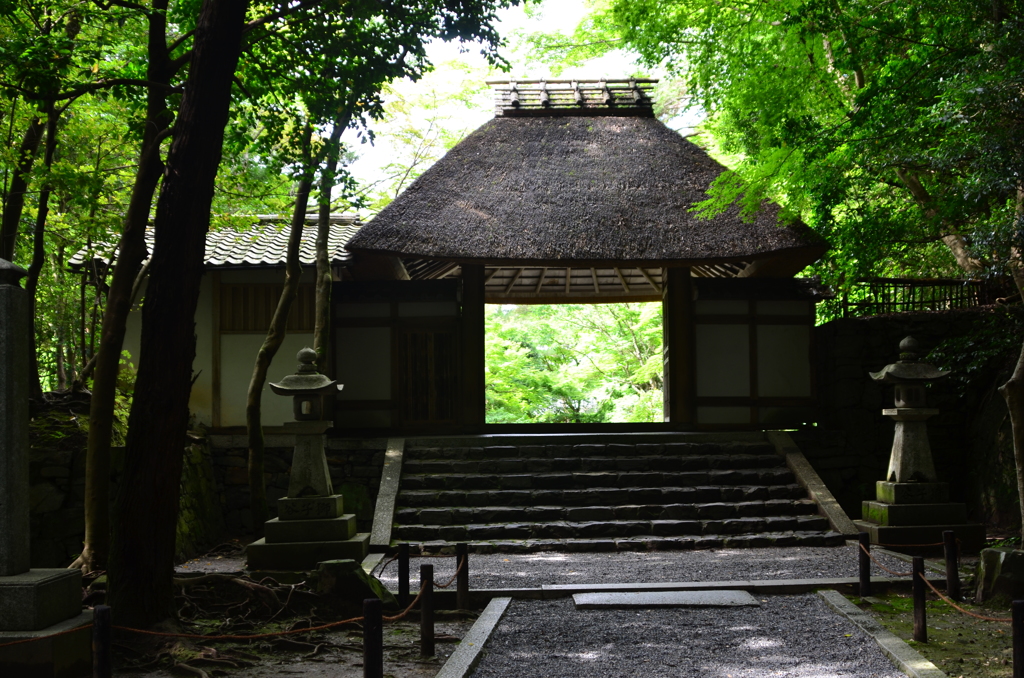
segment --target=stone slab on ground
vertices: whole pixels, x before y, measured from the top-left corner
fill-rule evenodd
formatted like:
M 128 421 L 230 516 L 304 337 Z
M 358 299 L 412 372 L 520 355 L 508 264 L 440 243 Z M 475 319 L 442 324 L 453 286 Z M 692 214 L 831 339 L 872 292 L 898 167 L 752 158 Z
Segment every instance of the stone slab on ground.
M 370 547 L 374 552 L 385 551 L 390 546 L 397 494 L 399 490 L 402 471 L 404 450 L 404 439 L 400 438 L 388 439 L 384 464 L 381 474 L 381 481 L 376 503 L 370 541 Z
M 92 610 L 87 610 L 46 628 L 33 631 L 0 632 L 0 645 L 26 640 L 33 641 L 0 648 L 0 675 L 21 678 L 79 678 L 90 674 L 92 663 Z
M 720 607 L 759 606 L 760 604 L 750 593 L 740 590 L 722 590 L 706 591 L 659 591 L 580 593 L 573 595 L 574 604 L 578 610 L 609 609 L 651 609 L 689 607 Z
M 37 631 L 78 616 L 81 611 L 81 569 L 33 569 L 23 573 L 0 578 L 0 632 Z
M 836 591 L 822 591 L 818 594 L 831 608 L 855 624 L 866 634 L 874 639 L 882 651 L 899 669 L 912 678 L 946 678 L 946 674 L 901 639 L 887 630 L 868 613 L 863 611 Z
M 480 661 L 486 643 L 502 618 L 512 599 L 507 597 L 492 599 L 469 631 L 462 639 L 454 654 L 450 657 L 435 678 L 464 678 L 470 674 Z
M 300 542 L 273 544 L 267 544 L 264 538 L 249 545 L 246 550 L 248 570 L 311 570 L 316 568 L 318 563 L 325 561 L 349 559 L 361 562 L 368 552 L 369 533 L 358 533 L 354 538 L 345 541 Z

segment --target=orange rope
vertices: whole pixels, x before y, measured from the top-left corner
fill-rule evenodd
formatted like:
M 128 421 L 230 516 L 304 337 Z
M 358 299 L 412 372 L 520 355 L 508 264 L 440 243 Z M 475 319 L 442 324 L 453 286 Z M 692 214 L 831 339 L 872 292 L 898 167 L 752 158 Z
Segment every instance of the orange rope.
M 937 589 L 923 574 L 919 574 L 920 578 L 924 581 L 933 592 L 945 602 L 962 613 L 981 620 L 988 621 L 1006 623 L 1012 623 L 1012 618 L 1004 618 L 988 617 L 971 612 L 961 607 Z
M 858 544 L 861 550 L 868 555 L 869 558 L 879 567 L 888 573 L 894 576 L 912 576 L 913 572 L 898 572 L 891 570 L 878 561 L 863 544 Z
M 0 648 L 38 641 L 42 640 L 46 640 L 65 635 L 81 631 L 82 629 L 92 627 L 91 621 L 89 624 L 78 627 L 54 634 L 35 638 L 31 638 L 0 644 Z
M 434 582 L 434 586 L 438 588 L 448 588 L 455 581 L 459 574 L 464 568 L 465 565 L 468 558 L 461 561 L 454 575 L 444 584 L 439 584 L 436 582 Z

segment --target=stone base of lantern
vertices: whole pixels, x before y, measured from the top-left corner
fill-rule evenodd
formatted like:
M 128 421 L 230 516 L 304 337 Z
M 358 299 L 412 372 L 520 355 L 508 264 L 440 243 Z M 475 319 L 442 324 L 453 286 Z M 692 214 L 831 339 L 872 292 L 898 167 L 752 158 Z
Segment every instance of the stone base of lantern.
M 247 547 L 247 569 L 252 570 L 313 570 L 317 568 L 317 564 L 324 561 L 350 559 L 362 562 L 369 550 L 370 533 L 357 533 L 353 538 L 339 541 L 326 541 L 267 543 L 266 538 L 254 542 Z
M 887 546 L 938 550 L 943 540 L 943 532 L 952 530 L 960 542 L 961 553 L 977 553 L 984 546 L 985 532 L 983 525 L 967 523 L 966 505 L 948 501 L 948 485 L 944 483 L 900 483 L 881 481 L 877 483 L 877 500 L 862 502 L 862 520 L 853 521 L 860 531 L 868 533 L 872 544 Z
M 278 500 L 279 517 L 265 522 L 265 537 L 249 545 L 246 552 L 248 570 L 315 570 L 318 563 L 329 560 L 350 559 L 360 561 L 368 554 L 369 533 L 358 533 L 355 514 L 343 514 L 343 495 L 332 495 L 324 497 L 283 498 Z
M 92 674 L 92 610 L 79 612 L 73 617 L 39 630 L 31 631 L 10 631 L 0 632 L 0 646 L 21 641 L 29 641 L 0 648 L 0 675 L 22 678 L 78 678 Z

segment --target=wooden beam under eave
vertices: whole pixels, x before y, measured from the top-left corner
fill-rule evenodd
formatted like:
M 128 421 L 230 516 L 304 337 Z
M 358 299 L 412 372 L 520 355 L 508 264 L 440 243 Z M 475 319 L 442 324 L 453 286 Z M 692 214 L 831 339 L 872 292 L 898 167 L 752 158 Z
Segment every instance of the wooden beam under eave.
M 540 275 L 534 291 L 536 293 L 540 292 L 541 288 L 544 283 L 546 275 L 547 275 L 548 269 L 547 267 L 542 267 Z
M 642 267 L 638 267 L 639 271 L 648 283 L 653 287 L 656 292 L 661 293 L 663 292 L 663 288 L 657 284 L 646 270 Z M 670 270 L 668 269 L 663 269 L 663 271 Z M 665 276 L 663 275 L 663 281 Z
M 627 293 L 631 292 L 629 286 L 620 268 L 616 267 L 614 270 L 619 279 L 622 286 L 625 292 Z
M 486 275 L 484 281 L 485 285 L 489 283 L 503 268 L 499 266 L 491 269 Z
M 505 289 L 505 294 L 508 294 L 514 286 L 522 274 L 525 268 L 518 268 L 516 272 L 513 276 L 511 280 L 507 285 Z
M 565 272 L 565 294 L 569 296 L 571 289 L 571 277 L 572 267 L 566 267 Z
M 595 294 L 601 294 L 600 286 L 597 273 L 596 272 L 596 268 L 592 267 L 590 269 L 592 277 L 594 290 Z

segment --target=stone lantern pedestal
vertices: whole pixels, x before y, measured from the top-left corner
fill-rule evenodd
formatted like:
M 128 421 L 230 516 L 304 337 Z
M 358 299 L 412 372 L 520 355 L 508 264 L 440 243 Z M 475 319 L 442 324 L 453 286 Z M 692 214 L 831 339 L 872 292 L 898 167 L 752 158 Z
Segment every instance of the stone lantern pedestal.
M 300 363 L 298 373 L 270 386 L 276 394 L 294 396 L 296 421 L 285 424 L 286 430 L 296 436 L 287 496 L 277 500 L 278 518 L 267 521 L 264 527 L 265 537 L 249 545 L 246 552 L 248 570 L 313 570 L 321 561 L 346 559 L 360 561 L 368 554 L 369 533 L 357 533 L 355 514 L 344 514 L 343 496 L 334 493 L 324 450 L 324 434 L 332 422 L 321 420 L 320 395 L 336 391 L 336 383 L 317 373 L 312 365 L 317 355 L 310 349 L 304 349 L 297 354 Z
M 860 531 L 869 533 L 872 544 L 906 547 L 933 545 L 943 542 L 943 532 L 952 530 L 960 541 L 961 551 L 976 553 L 983 547 L 985 534 L 983 525 L 968 523 L 965 504 L 949 502 L 948 483 L 938 482 L 928 438 L 926 421 L 940 411 L 925 407 L 925 383 L 943 378 L 949 374 L 925 363 L 916 362 L 918 342 L 907 336 L 900 345 L 900 361 L 870 375 L 875 381 L 894 384 L 896 392 L 896 407 L 882 410 L 882 414 L 895 420 L 896 427 L 886 479 L 876 483 L 876 500 L 862 502 L 862 520 L 854 521 Z

